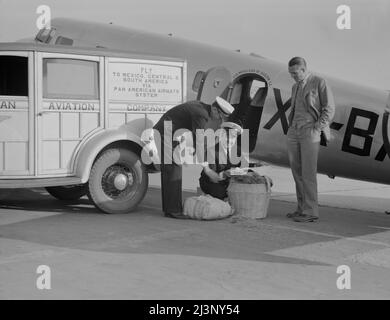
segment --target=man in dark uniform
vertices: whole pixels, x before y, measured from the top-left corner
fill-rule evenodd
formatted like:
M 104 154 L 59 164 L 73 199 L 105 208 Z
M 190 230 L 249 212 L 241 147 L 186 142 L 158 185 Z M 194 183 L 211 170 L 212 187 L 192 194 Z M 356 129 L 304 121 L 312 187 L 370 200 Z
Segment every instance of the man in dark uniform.
M 190 131 L 195 138 L 196 129 L 218 129 L 223 121 L 233 112 L 234 108 L 226 101 L 218 97 L 212 106 L 199 101 L 192 101 L 181 104 L 167 111 L 155 125 L 153 129 L 157 130 L 160 134 L 161 140 L 161 178 L 162 208 L 165 216 L 173 218 L 188 218 L 182 212 L 182 167 L 180 163 L 176 163 L 173 160 L 172 152 L 179 143 L 178 141 L 172 140 L 164 142 L 164 127 L 171 126 L 172 138 L 175 132 L 180 129 L 185 129 Z M 170 146 L 164 145 L 170 142 Z

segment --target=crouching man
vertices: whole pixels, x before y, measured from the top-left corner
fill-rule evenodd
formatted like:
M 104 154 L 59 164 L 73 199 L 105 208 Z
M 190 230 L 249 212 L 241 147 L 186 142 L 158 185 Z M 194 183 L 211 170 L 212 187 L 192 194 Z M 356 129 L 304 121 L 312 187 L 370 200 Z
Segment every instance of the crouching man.
M 205 193 L 219 199 L 224 200 L 227 198 L 227 189 L 229 185 L 230 177 L 230 169 L 240 166 L 240 163 L 232 163 L 232 156 L 233 146 L 236 145 L 238 136 L 243 133 L 243 129 L 238 119 L 236 122 L 224 122 L 220 125 L 222 130 L 218 141 L 211 151 L 213 153 L 214 163 L 205 162 L 203 165 L 203 169 L 199 181 L 201 190 Z

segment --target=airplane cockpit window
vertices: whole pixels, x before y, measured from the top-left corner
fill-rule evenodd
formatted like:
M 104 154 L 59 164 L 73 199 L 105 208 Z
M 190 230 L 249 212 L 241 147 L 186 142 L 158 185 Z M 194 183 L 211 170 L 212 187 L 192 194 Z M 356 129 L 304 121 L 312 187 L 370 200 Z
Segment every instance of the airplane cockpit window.
M 71 45 L 69 46 L 73 45 L 74 42 L 73 39 L 71 39 L 66 37 L 60 36 L 58 36 L 55 42 L 56 46 L 57 44 L 64 45 Z
M 54 99 L 59 98 L 99 100 L 98 79 L 98 62 L 81 60 L 67 59 L 48 58 L 43 60 L 43 92 L 44 98 L 50 98 Z
M 7 96 L 28 96 L 28 57 L 10 56 L 0 56 L 0 95 Z

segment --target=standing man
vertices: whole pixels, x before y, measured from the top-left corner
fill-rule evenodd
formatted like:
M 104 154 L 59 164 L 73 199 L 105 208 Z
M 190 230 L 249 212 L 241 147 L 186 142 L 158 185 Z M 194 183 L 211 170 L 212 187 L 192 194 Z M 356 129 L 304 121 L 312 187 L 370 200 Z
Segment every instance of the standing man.
M 287 216 L 297 222 L 312 222 L 318 220 L 319 216 L 317 186 L 317 163 L 321 137 L 322 132 L 325 139 L 329 141 L 330 133 L 329 124 L 333 118 L 335 111 L 335 106 L 333 96 L 330 88 L 327 84 L 325 80 L 318 76 L 308 73 L 305 59 L 298 57 L 294 57 L 289 61 L 288 66 L 289 73 L 296 82 L 292 88 L 292 93 L 291 102 L 292 110 L 289 116 L 289 127 L 287 135 L 287 144 L 289 160 L 296 187 L 297 204 L 297 208 L 295 212 L 287 214 Z
M 189 218 L 182 214 L 182 165 L 174 162 L 172 152 L 180 142 L 170 140 L 165 142 L 172 144 L 169 146 L 165 145 L 164 130 L 169 125 L 173 138 L 175 132 L 180 129 L 186 129 L 192 132 L 194 138 L 197 129 L 206 129 L 210 128 L 215 130 L 219 128 L 220 126 L 235 109 L 226 101 L 218 97 L 217 99 L 211 106 L 200 101 L 190 101 L 174 107 L 166 112 L 159 120 L 154 127 L 160 134 L 161 138 L 161 178 L 162 208 L 165 216 L 180 219 L 184 219 Z M 166 163 L 168 158 L 170 161 Z

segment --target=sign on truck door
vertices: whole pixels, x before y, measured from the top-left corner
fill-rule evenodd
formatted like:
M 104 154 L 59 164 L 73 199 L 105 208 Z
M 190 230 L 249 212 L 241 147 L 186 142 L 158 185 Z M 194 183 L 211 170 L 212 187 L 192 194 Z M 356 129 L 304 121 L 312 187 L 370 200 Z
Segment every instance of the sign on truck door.
M 185 101 L 185 95 L 186 81 L 185 66 L 183 62 L 177 62 L 112 58 L 108 58 L 107 64 L 108 102 L 109 108 L 108 127 L 117 127 L 122 125 L 131 121 L 137 126 L 135 120 L 143 118 L 146 122 L 144 127 L 150 127 L 159 120 L 160 116 L 171 108 Z M 141 136 L 141 130 L 137 133 Z

